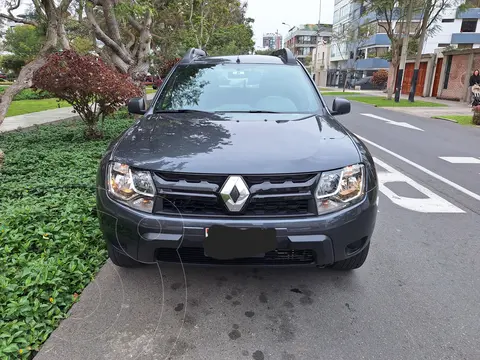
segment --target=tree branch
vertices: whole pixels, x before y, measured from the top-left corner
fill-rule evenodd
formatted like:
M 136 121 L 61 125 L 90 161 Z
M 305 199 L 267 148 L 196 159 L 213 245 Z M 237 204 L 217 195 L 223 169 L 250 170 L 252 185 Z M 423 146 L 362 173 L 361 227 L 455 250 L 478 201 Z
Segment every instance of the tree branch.
M 0 18 L 3 18 L 12 21 L 16 23 L 22 23 L 28 25 L 38 26 L 38 23 L 35 21 L 16 17 L 12 12 L 20 7 L 21 1 L 17 0 L 17 2 L 6 9 L 8 14 L 6 14 L 0 13 Z
M 98 39 L 100 40 L 107 46 L 123 61 L 128 64 L 132 64 L 132 60 L 123 48 L 120 46 L 112 39 L 101 29 L 94 16 L 92 7 L 86 5 L 85 11 L 88 19 Z
M 130 24 L 133 28 L 139 32 L 143 31 L 142 30 L 142 27 L 138 22 L 137 20 L 132 17 L 134 16 L 128 15 L 127 19 Z
M 113 12 L 112 2 L 108 1 L 102 1 L 101 4 L 102 9 L 105 22 L 107 26 L 108 32 L 111 38 L 120 46 L 122 44 L 119 27 L 117 20 Z
M 191 7 L 190 12 L 189 21 L 192 31 L 194 34 L 196 39 L 197 45 L 197 47 L 201 47 L 197 33 L 193 23 L 193 22 L 194 4 L 195 0 L 191 0 Z

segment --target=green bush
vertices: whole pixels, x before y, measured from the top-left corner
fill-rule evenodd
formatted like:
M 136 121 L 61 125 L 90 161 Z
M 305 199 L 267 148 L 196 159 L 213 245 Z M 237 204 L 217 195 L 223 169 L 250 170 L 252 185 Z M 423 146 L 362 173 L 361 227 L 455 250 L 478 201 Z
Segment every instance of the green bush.
M 84 288 L 93 278 L 106 259 L 106 251 L 99 228 L 95 208 L 95 178 L 99 161 L 110 141 L 132 124 L 132 119 L 108 118 L 104 125 L 105 139 L 89 142 L 83 137 L 84 127 L 80 122 L 39 126 L 32 130 L 0 134 L 0 147 L 6 154 L 5 164 L 0 172 L 0 320 L 0 359 L 31 359 L 45 340 L 58 325 Z
M 25 89 L 15 96 L 13 100 L 15 101 L 20 100 L 33 100 L 42 99 L 53 98 L 54 96 L 48 92 L 29 89 Z M 0 96 L 5 91 L 6 87 L 4 87 L 0 86 Z

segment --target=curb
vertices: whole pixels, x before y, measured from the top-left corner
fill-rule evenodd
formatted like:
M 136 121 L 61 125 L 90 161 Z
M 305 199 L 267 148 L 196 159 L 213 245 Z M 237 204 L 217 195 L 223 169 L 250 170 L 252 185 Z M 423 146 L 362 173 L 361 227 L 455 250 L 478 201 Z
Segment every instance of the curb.
M 77 115 L 74 115 L 68 117 L 51 121 L 43 123 L 36 124 L 32 124 L 25 126 L 20 126 L 14 129 L 8 130 L 1 130 L 0 128 L 0 134 L 3 134 L 13 132 L 17 132 L 26 130 L 30 130 L 33 128 L 45 125 L 48 125 L 62 122 L 66 122 L 70 121 L 72 122 L 77 121 L 82 119 Z
M 451 122 L 456 123 L 458 123 L 458 121 L 451 119 L 446 118 L 442 117 L 434 116 L 430 118 L 437 119 L 438 119 Z

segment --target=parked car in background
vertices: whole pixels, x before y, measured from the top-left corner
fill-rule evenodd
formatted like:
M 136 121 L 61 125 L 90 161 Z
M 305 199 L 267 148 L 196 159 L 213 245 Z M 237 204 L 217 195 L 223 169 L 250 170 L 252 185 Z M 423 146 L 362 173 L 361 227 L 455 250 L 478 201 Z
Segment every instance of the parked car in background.
M 162 85 L 163 81 L 159 76 L 158 78 L 153 81 L 152 87 L 153 89 L 157 89 Z
M 7 75 L 0 71 L 0 79 L 2 79 L 6 80 L 7 79 Z

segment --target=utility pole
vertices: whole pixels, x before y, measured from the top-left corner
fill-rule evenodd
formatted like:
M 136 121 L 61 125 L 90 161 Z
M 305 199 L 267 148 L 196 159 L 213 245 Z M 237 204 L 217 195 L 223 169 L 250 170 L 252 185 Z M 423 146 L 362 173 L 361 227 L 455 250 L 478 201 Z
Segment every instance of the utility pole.
M 406 29 L 403 40 L 401 56 L 399 68 L 397 75 L 397 78 L 395 90 L 395 103 L 400 101 L 401 88 L 403 80 L 403 74 L 405 66 L 408 53 L 408 47 L 412 16 L 413 8 L 413 0 L 409 0 L 406 22 Z

